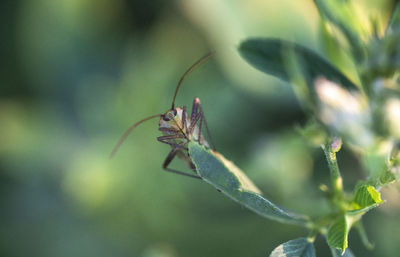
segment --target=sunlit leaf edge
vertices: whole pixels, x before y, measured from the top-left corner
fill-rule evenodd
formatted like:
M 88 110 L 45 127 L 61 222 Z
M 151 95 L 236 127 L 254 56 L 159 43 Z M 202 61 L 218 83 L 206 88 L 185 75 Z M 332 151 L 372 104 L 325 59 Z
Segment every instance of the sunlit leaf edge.
M 385 202 L 381 199 L 381 196 L 380 194 L 373 186 L 369 185 L 362 185 L 357 188 L 357 189 L 354 196 L 354 201 L 353 205 L 355 206 L 355 210 L 348 210 L 346 213 L 350 215 L 356 215 L 365 213 L 374 208 Z
M 304 215 L 285 211 L 262 196 L 251 191 L 243 190 L 238 178 L 229 170 L 212 150 L 209 150 L 195 142 L 189 142 L 189 153 L 196 168 L 197 172 L 201 178 L 235 201 L 263 217 L 280 222 L 288 224 L 292 224 L 306 226 L 310 219 Z

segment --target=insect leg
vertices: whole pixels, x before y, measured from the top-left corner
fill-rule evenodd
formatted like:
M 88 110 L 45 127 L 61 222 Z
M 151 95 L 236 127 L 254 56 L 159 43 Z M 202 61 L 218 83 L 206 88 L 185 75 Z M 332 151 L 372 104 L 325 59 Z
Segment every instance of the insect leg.
M 184 132 L 186 133 L 188 132 L 187 127 L 187 115 L 186 106 L 183 106 L 182 117 L 182 128 L 184 128 Z
M 180 148 L 178 147 L 176 147 L 172 149 L 166 158 L 163 164 L 163 169 L 167 170 L 166 171 L 181 175 L 190 177 L 198 179 L 201 179 L 201 177 L 176 170 L 169 168 L 168 167 L 172 160 L 173 160 L 177 153 Z
M 157 139 L 159 142 L 167 144 L 175 148 L 176 147 L 177 147 L 183 150 L 187 151 L 189 149 L 187 148 L 182 146 L 182 145 L 174 143 L 169 142 L 169 140 L 177 139 L 181 138 L 185 138 L 184 135 L 180 134 L 176 134 L 174 135 L 170 135 L 157 137 Z
M 191 120 L 193 120 L 193 119 L 197 114 L 198 107 L 200 104 L 200 99 L 197 97 L 196 97 L 193 102 L 192 109 Z
M 158 140 L 163 140 L 172 139 L 185 138 L 185 136 L 181 134 L 178 134 L 177 132 L 177 134 L 162 136 L 157 137 Z
M 201 128 L 201 125 L 204 120 L 204 124 L 206 129 L 207 135 L 209 139 L 211 146 L 211 148 L 215 151 L 216 149 L 211 136 L 207 123 L 205 117 L 204 113 L 201 106 L 199 104 L 200 112 L 199 112 L 201 115 L 200 123 L 199 127 Z
M 199 125 L 198 136 L 198 140 L 200 144 L 200 138 L 202 134 L 201 131 L 202 131 L 203 117 L 201 110 L 198 114 L 198 116 L 200 116 Z
M 197 97 L 196 97 L 193 102 L 192 109 L 191 117 L 190 118 L 191 122 L 189 128 L 189 133 L 191 134 L 193 131 L 195 126 L 199 119 L 200 119 L 201 115 L 198 114 L 198 108 L 200 105 L 200 99 Z
M 198 138 L 200 141 L 201 129 L 202 131 L 202 126 L 203 120 L 206 129 L 207 135 L 209 139 L 211 146 L 212 149 L 215 150 L 215 146 L 212 140 L 203 111 L 200 103 L 200 99 L 196 97 L 193 102 L 192 110 L 191 123 L 189 129 L 189 133 L 192 133 L 196 124 L 199 120 L 200 118 L 199 129 L 199 133 Z
M 179 132 L 175 129 L 171 128 L 160 127 L 159 129 L 158 127 L 158 130 L 164 132 L 176 133 Z
M 190 134 L 192 133 L 194 129 L 196 124 L 200 118 L 202 116 L 200 115 L 196 115 L 191 121 L 190 125 L 188 129 L 188 133 Z

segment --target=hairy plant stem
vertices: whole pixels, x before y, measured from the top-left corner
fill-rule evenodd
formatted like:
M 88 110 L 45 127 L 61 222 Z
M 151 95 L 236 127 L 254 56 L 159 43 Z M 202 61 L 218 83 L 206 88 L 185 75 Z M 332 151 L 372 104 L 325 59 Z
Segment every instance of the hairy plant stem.
M 339 138 L 335 138 L 330 142 L 326 144 L 322 145 L 328 165 L 330 171 L 330 175 L 333 189 L 334 197 L 335 200 L 339 200 L 343 199 L 343 182 L 339 169 L 336 157 L 336 153 L 340 150 L 341 143 L 341 139 Z

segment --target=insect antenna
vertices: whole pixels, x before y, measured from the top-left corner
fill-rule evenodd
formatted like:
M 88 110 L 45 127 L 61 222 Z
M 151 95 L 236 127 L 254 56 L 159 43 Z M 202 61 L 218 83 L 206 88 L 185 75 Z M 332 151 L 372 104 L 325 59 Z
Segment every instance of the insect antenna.
M 142 123 L 149 120 L 157 117 L 161 117 L 163 115 L 161 114 L 157 114 L 145 118 L 135 123 L 126 130 L 125 132 L 118 141 L 114 147 L 111 153 L 110 154 L 110 158 L 112 158 L 118 150 L 119 149 L 121 145 L 134 128 L 135 128 Z
M 214 52 L 210 52 L 201 58 L 195 63 L 184 73 L 179 81 L 175 90 L 174 97 L 173 96 L 172 106 L 171 110 L 174 109 L 175 104 L 175 100 L 179 89 L 182 83 L 186 76 L 192 72 L 194 70 L 200 65 L 206 61 L 212 56 L 213 56 L 215 52 L 213 51 Z

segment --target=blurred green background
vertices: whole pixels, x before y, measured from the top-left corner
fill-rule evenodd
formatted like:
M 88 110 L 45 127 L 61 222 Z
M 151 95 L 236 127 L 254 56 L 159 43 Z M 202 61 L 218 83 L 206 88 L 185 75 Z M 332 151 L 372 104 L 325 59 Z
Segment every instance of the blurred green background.
M 195 0 L 168 1 L 120 0 L 4 0 L 0 2 L 1 32 L 0 159 L 0 256 L 10 257 L 29 256 L 47 257 L 88 256 L 191 257 L 210 256 L 267 256 L 280 243 L 305 235 L 306 231 L 300 228 L 280 224 L 261 218 L 233 202 L 205 183 L 162 171 L 161 165 L 169 150 L 168 146 L 158 143 L 155 138 L 160 135 L 155 119 L 137 128 L 122 146 L 114 159 L 110 160 L 108 154 L 120 136 L 132 123 L 152 114 L 164 112 L 169 108 L 177 81 L 187 68 L 208 51 L 216 49 L 217 55 L 186 79 L 177 99 L 177 105 L 190 107 L 194 97 L 200 97 L 217 150 L 244 170 L 264 192 L 267 197 L 285 207 L 314 215 L 324 212 L 328 207 L 317 187 L 321 183 L 329 183 L 328 170 L 321 151 L 306 144 L 293 128 L 307 121 L 289 85 L 254 70 L 239 57 L 236 48 L 241 40 L 253 36 L 279 37 L 300 43 L 325 55 L 321 46 L 317 11 L 312 1 L 270 0 L 233 1 Z M 376 246 L 374 251 L 365 250 L 354 232 L 350 234 L 350 247 L 357 256 L 398 256 L 397 236 L 400 232 L 399 191 L 393 186 L 382 195 L 388 201 L 384 206 L 366 215 L 366 228 Z M 359 168 L 358 158 L 344 147 L 337 157 L 348 189 L 366 174 Z M 378 19 L 386 20 L 393 1 L 360 1 L 375 12 Z M 317 256 L 329 256 L 329 251 L 322 238 L 317 239 Z M 173 166 L 186 169 L 179 161 L 174 161 Z

